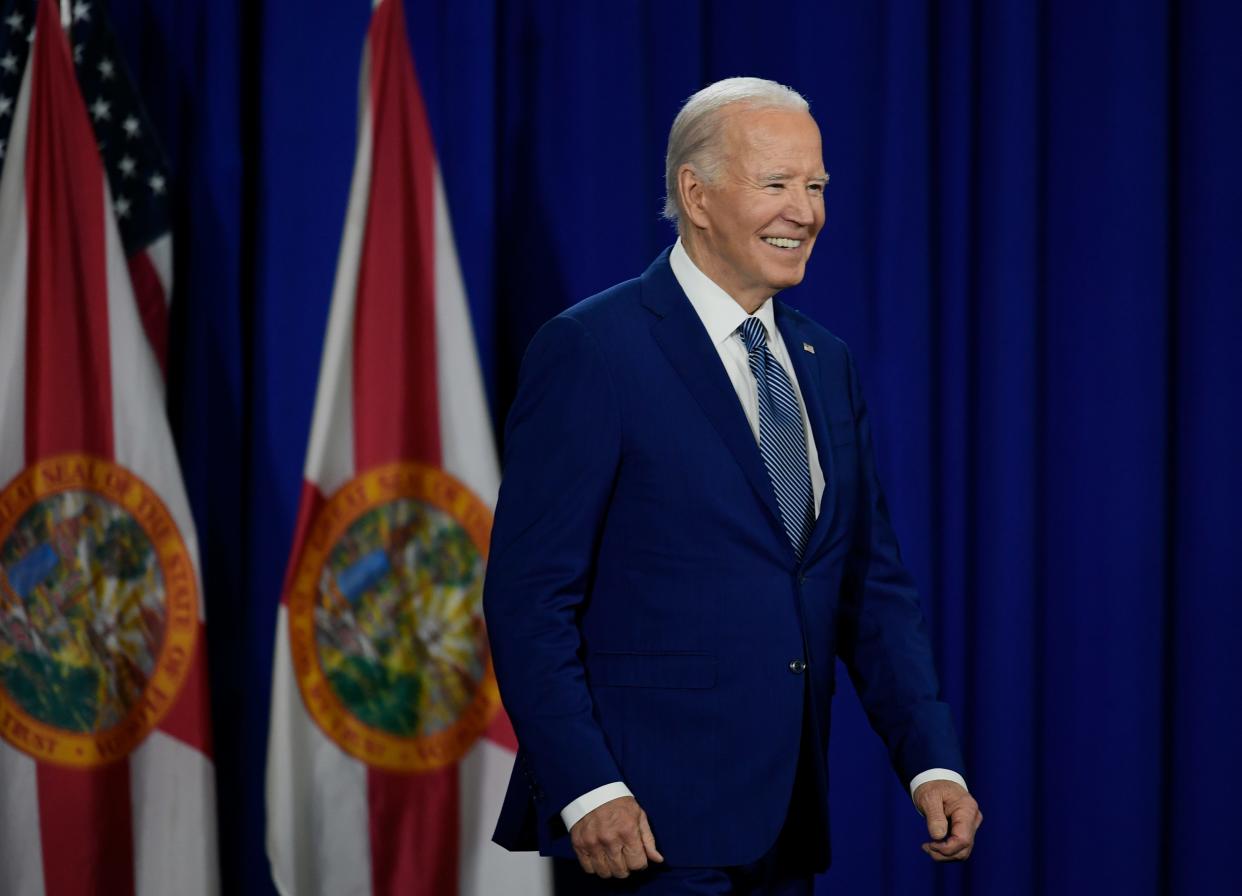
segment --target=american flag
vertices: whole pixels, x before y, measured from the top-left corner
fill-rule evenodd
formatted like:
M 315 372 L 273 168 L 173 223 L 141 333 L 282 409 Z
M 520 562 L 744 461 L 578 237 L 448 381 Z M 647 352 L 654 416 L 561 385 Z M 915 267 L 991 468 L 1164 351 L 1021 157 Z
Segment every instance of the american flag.
M 79 87 L 85 100 L 113 199 L 113 208 L 127 259 L 144 328 L 163 368 L 166 364 L 168 306 L 171 298 L 172 256 L 168 161 L 124 62 L 102 1 L 72 0 L 70 38 Z M 4 165 L 21 79 L 34 38 L 36 0 L 0 0 L 0 172 Z

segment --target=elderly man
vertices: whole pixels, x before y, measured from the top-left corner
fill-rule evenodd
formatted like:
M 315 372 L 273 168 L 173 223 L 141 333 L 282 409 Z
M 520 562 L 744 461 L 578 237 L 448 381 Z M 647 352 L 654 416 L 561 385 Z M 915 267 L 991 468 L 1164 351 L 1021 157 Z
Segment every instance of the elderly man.
M 930 858 L 950 862 L 968 857 L 981 816 L 962 779 L 962 758 L 948 708 L 941 701 L 918 598 L 900 557 L 876 474 L 868 417 L 849 350 L 830 333 L 773 297 L 800 282 L 824 218 L 825 173 L 819 131 L 801 95 L 771 81 L 738 77 L 712 84 L 689 99 L 672 125 L 666 163 L 667 211 L 680 236 L 643 274 L 576 305 L 541 328 L 527 352 L 507 430 L 504 478 L 497 510 L 484 599 L 497 675 L 521 747 L 494 839 L 509 849 L 535 849 L 561 859 L 560 878 L 578 892 L 709 893 L 810 893 L 812 875 L 828 866 L 827 747 L 836 655 L 842 659 L 898 774 L 928 822 Z

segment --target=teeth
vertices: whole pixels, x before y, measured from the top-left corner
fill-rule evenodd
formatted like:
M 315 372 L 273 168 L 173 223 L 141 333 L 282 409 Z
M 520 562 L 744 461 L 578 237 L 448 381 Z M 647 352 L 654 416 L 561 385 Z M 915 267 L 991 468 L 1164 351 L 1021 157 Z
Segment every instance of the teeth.
M 763 240 L 769 244 L 780 248 L 791 249 L 798 248 L 802 241 L 793 239 L 769 237 L 764 237 Z

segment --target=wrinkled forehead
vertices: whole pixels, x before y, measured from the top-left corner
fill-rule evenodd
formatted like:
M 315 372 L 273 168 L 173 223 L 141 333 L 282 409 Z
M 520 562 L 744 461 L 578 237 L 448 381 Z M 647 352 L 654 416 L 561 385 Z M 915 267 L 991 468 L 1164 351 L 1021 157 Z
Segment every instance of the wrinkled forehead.
M 809 112 L 801 110 L 764 108 L 754 109 L 739 103 L 736 108 L 727 107 L 720 113 L 725 116 L 723 129 L 725 153 L 731 160 L 749 165 L 765 162 L 791 165 L 799 169 L 823 169 L 821 137 L 818 126 Z

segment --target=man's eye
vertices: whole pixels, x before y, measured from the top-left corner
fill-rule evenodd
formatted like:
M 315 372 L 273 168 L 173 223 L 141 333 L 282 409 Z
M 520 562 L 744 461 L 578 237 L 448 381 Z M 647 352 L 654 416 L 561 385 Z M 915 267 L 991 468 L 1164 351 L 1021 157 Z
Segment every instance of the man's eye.
M 773 190 L 782 190 L 786 186 L 782 183 L 769 183 L 766 185 L 766 189 Z

